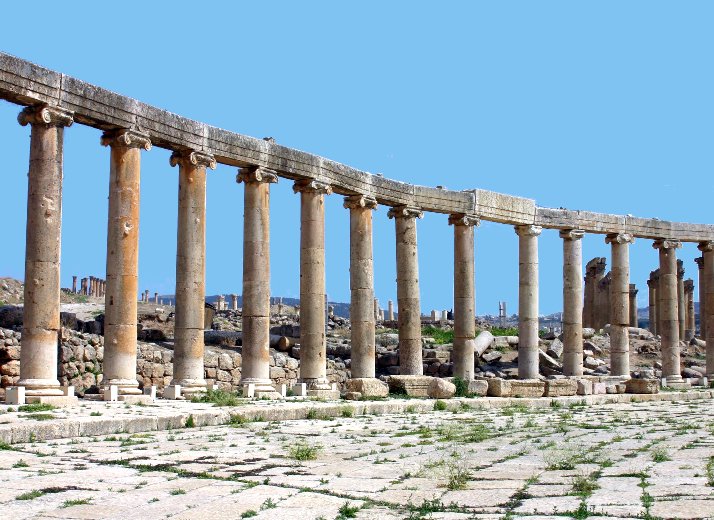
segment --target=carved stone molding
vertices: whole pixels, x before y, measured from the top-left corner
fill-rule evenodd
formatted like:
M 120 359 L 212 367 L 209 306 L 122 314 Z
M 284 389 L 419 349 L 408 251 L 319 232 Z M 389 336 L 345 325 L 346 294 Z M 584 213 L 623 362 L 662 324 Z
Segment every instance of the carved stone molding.
M 278 176 L 275 171 L 261 167 L 244 167 L 239 169 L 239 171 L 236 177 L 236 182 L 239 183 L 243 182 L 244 183 L 278 183 Z
M 698 244 L 698 249 L 703 252 L 710 252 L 714 250 L 714 242 L 712 241 L 703 241 Z
M 515 231 L 518 236 L 532 236 L 536 237 L 540 235 L 542 231 L 542 227 L 534 225 L 517 225 L 513 227 Z
M 360 209 L 362 208 L 374 210 L 379 206 L 376 199 L 372 197 L 363 195 L 353 195 L 345 197 L 343 205 L 345 209 Z
M 391 207 L 387 214 L 389 219 L 396 218 L 423 218 L 423 212 L 419 208 L 403 205 Z
M 613 233 L 606 235 L 605 240 L 606 244 L 610 244 L 614 243 L 621 244 L 632 244 L 635 239 L 633 235 L 628 233 Z
M 151 143 L 149 135 L 135 130 L 125 129 L 106 132 L 101 136 L 101 144 L 104 146 L 120 147 L 137 148 L 143 148 L 147 151 L 151 149 Z
M 296 193 L 300 192 L 301 193 L 315 193 L 324 195 L 328 195 L 332 193 L 332 188 L 329 184 L 319 181 L 312 179 L 305 179 L 296 181 L 293 186 L 293 191 Z
M 585 234 L 584 230 L 571 229 L 566 230 L 561 230 L 559 233 L 560 238 L 567 240 L 579 240 L 583 238 Z
M 456 226 L 471 226 L 478 227 L 480 224 L 480 219 L 477 215 L 459 214 L 450 214 L 448 220 L 448 224 Z
M 194 166 L 203 166 L 215 170 L 217 165 L 216 161 L 213 155 L 207 152 L 199 151 L 174 151 L 170 158 L 170 165 L 174 167 L 184 161 L 185 161 Z
M 18 121 L 20 125 L 25 126 L 29 124 L 33 125 L 38 124 L 42 124 L 50 126 L 67 127 L 72 126 L 74 119 L 74 112 L 65 109 L 44 104 L 40 105 L 26 107 L 18 114 Z

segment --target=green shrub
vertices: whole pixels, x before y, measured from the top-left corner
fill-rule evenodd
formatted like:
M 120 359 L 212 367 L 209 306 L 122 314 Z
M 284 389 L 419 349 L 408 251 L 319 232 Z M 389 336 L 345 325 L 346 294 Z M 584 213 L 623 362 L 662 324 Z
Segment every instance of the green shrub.
M 445 330 L 435 327 L 430 326 L 422 328 L 422 336 L 432 337 L 435 341 L 436 344 L 446 344 L 453 343 L 454 339 L 454 330 Z

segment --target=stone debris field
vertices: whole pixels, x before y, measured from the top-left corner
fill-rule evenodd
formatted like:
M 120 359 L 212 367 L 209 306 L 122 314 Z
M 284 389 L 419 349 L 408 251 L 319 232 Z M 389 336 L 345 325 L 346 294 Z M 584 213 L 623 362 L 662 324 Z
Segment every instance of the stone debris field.
M 134 434 L 124 433 L 0 446 L 0 499 L 3 518 L 132 519 L 187 518 L 234 519 L 361 519 L 646 518 L 714 518 L 714 413 L 708 398 L 690 401 L 617 403 L 589 406 L 554 401 L 550 407 L 537 409 L 516 403 L 500 409 L 474 410 L 465 401 L 460 409 L 440 410 L 445 403 L 435 400 L 434 412 L 420 413 L 408 406 L 405 413 L 353 417 L 348 406 L 338 418 L 311 412 L 309 419 L 276 422 L 248 421 L 236 415 L 232 425 L 195 427 L 188 420 L 185 428 Z

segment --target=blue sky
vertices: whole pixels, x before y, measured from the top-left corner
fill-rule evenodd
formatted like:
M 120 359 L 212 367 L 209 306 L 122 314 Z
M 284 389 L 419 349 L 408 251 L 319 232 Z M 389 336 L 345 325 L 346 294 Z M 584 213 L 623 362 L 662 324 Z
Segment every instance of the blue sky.
M 197 120 L 256 137 L 272 136 L 280 143 L 400 180 L 453 189 L 481 188 L 534 198 L 539 205 L 710 223 L 714 104 L 714 74 L 712 64 L 714 4 L 710 2 L 609 1 L 437 2 L 141 2 L 125 1 L 120 5 L 79 2 L 74 9 L 31 1 L 4 5 L 0 50 Z M 99 145 L 99 131 L 76 125 L 66 131 L 62 273 L 63 286 L 70 286 L 72 274 L 103 276 L 105 264 L 109 151 Z M 140 290 L 174 293 L 178 171 L 168 165 L 169 151 L 157 148 L 143 154 L 140 249 Z M 235 168 L 221 166 L 208 177 L 207 294 L 241 292 L 243 187 L 235 183 Z M 0 275 L 23 278 L 28 130 L 15 123 L 18 107 L 0 101 L 0 152 L 3 162 L 0 204 L 3 215 Z M 510 312 L 517 310 L 517 238 L 511 226 L 485 223 L 477 230 L 476 258 L 477 313 L 497 313 L 497 300 L 507 300 Z M 299 289 L 299 201 L 287 179 L 272 187 L 272 293 L 297 297 Z M 453 236 L 445 215 L 427 214 L 418 226 L 423 311 L 452 307 Z M 332 300 L 349 301 L 348 211 L 342 208 L 342 196 L 327 197 L 327 288 Z M 383 206 L 374 214 L 376 295 L 386 308 L 386 299 L 396 299 L 394 227 Z M 559 311 L 562 304 L 562 245 L 556 231 L 544 230 L 540 240 L 541 313 Z M 639 304 L 647 305 L 646 277 L 658 262 L 650 241 L 638 240 L 631 248 L 632 281 L 640 287 Z M 584 258 L 610 255 L 602 235 L 584 238 Z M 696 278 L 695 244 L 680 249 L 689 276 Z

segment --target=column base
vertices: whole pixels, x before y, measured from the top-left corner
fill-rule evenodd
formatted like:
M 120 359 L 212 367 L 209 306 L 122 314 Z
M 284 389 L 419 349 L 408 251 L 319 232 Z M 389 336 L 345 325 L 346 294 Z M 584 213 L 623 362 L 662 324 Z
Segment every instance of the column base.
M 279 400 L 285 397 L 275 389 L 271 380 L 270 379 L 256 378 L 242 378 L 240 384 L 243 389 L 243 397 L 262 399 Z
M 204 379 L 187 379 L 173 379 L 170 384 L 171 387 L 179 387 L 180 391 L 178 396 L 171 398 L 176 399 L 184 399 L 189 400 L 196 395 L 208 392 L 207 383 Z
M 139 382 L 135 379 L 111 379 L 103 382 L 103 388 L 108 388 L 112 386 L 117 386 L 118 395 L 142 395 L 142 392 L 139 388 Z
M 63 396 L 65 395 L 58 380 L 46 379 L 22 379 L 14 386 L 20 386 L 25 388 L 25 394 L 27 397 L 36 396 Z
M 307 396 L 330 400 L 336 400 L 340 398 L 340 393 L 335 383 L 331 383 L 325 378 L 311 378 L 309 379 L 301 379 L 294 388 L 297 395 L 301 395 L 296 391 L 300 388 L 299 392 L 301 392 L 302 386 L 304 383 Z
M 36 404 L 34 403 L 48 404 L 58 408 L 78 406 L 79 402 L 77 397 L 73 395 L 62 395 L 58 396 L 54 395 L 50 396 L 26 396 L 24 401 L 28 404 Z

